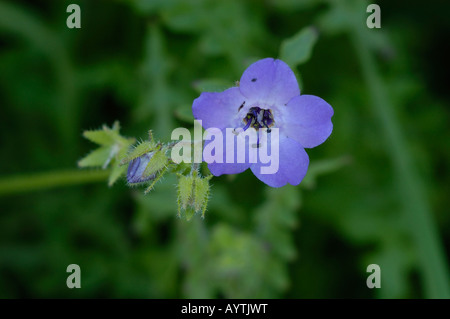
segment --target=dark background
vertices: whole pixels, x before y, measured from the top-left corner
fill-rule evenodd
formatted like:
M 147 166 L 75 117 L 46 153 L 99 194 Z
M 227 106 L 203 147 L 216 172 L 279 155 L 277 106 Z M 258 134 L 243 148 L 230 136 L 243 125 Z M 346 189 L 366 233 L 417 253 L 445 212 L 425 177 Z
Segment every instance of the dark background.
M 435 275 L 441 269 L 445 275 L 450 252 L 449 179 L 450 151 L 448 69 L 449 2 L 443 1 L 376 1 L 381 7 L 381 29 L 368 29 L 365 24 L 367 3 L 360 1 L 254 1 L 170 0 L 74 1 L 0 1 L 0 298 L 74 297 L 151 298 L 403 298 L 448 297 L 448 277 Z M 209 82 L 233 84 L 253 59 L 278 56 L 283 41 L 312 24 L 320 33 L 309 60 L 295 68 L 304 94 L 319 95 L 335 108 L 333 135 L 322 145 L 308 151 L 312 165 L 300 186 L 270 189 L 248 171 L 239 175 L 214 178 L 206 219 L 196 216 L 189 222 L 176 217 L 176 178 L 168 175 L 152 193 L 144 196 L 141 189 L 129 189 L 122 180 L 109 189 L 103 177 L 95 182 L 72 185 L 63 179 L 52 187 L 27 191 L 26 186 L 11 187 L 10 176 L 18 176 L 31 184 L 33 173 L 46 172 L 55 177 L 64 169 L 77 170 L 77 161 L 96 146 L 82 138 L 82 131 L 120 120 L 123 135 L 144 138 L 150 127 L 157 138 L 167 142 L 174 127 L 192 127 L 191 104 Z M 366 287 L 366 266 L 373 263 L 381 266 L 383 287 L 371 290 Z M 72 2 L 81 5 L 81 29 L 66 28 L 66 7 Z M 66 266 L 73 263 L 80 264 L 82 289 L 66 288 Z M 442 257 L 424 263 L 430 250 Z

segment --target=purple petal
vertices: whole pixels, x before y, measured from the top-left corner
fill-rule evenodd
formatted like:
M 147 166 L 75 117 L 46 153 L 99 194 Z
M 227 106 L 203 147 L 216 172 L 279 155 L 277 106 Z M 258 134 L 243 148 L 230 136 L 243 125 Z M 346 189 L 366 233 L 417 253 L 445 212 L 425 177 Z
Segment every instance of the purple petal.
M 254 157 L 253 148 L 249 148 L 248 139 L 242 143 L 237 143 L 241 136 L 234 135 L 229 128 L 228 137 L 225 129 L 219 131 L 215 129 L 215 132 L 221 135 L 216 138 L 221 138 L 223 140 L 215 145 L 219 146 L 212 151 L 210 150 L 213 148 L 208 145 L 215 142 L 216 136 L 215 136 L 209 140 L 205 140 L 205 143 L 203 153 L 203 160 L 208 163 L 208 167 L 212 174 L 216 176 L 219 176 L 223 174 L 237 174 L 242 172 L 249 168 Z M 219 162 L 212 162 L 212 157 L 208 154 L 212 154 L 214 158 L 218 153 Z M 244 162 L 239 164 L 238 154 L 245 156 L 241 162 Z M 239 147 L 245 147 L 245 149 L 241 148 Z
M 292 99 L 285 108 L 281 108 L 282 129 L 284 134 L 290 138 L 294 139 L 300 143 L 303 147 L 311 148 L 321 144 L 330 136 L 333 126 L 331 119 L 334 113 L 333 109 L 329 104 L 319 97 L 311 95 L 302 95 Z
M 245 99 L 240 92 L 239 88 L 233 87 L 221 92 L 203 92 L 198 98 L 194 100 L 192 107 L 194 118 L 202 121 L 202 126 L 206 129 L 211 127 L 215 127 L 221 129 L 227 127 L 232 127 L 233 120 L 237 115 L 239 109 Z
M 302 180 L 306 174 L 309 163 L 309 158 L 303 147 L 295 140 L 288 138 L 281 138 L 279 144 L 279 167 L 277 172 L 272 174 L 262 174 L 261 168 L 268 165 L 259 163 L 251 165 L 251 169 L 255 176 L 263 182 L 272 187 L 281 187 L 287 184 L 298 185 Z
M 257 61 L 248 67 L 243 74 L 240 80 L 240 90 L 243 95 L 249 99 L 258 102 L 258 101 L 269 105 L 276 104 L 283 105 L 289 102 L 294 97 L 299 95 L 300 93 L 299 87 L 294 73 L 287 64 L 280 60 L 275 60 L 272 58 L 268 58 Z
M 208 168 L 213 175 L 215 176 L 219 176 L 225 174 L 238 174 L 245 171 L 246 170 L 250 167 L 250 164 L 246 163 L 210 163 L 212 164 L 208 164 Z
M 156 178 L 156 174 L 148 175 L 150 176 L 143 177 L 144 172 L 154 153 L 155 152 L 150 152 L 132 160 L 129 164 L 127 172 L 127 180 L 129 184 L 140 183 Z

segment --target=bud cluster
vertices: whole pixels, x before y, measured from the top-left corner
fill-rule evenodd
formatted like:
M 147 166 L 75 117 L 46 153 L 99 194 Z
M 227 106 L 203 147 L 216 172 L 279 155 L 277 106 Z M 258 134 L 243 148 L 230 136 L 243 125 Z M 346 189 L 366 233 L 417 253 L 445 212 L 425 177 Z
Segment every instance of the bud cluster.
M 209 181 L 213 175 L 203 178 L 198 171 L 198 164 L 193 163 L 190 171 L 184 162 L 176 163 L 168 155 L 175 144 L 169 143 L 155 142 L 151 131 L 149 131 L 149 139 L 132 146 L 136 139 L 125 138 L 119 134 L 119 125 L 116 121 L 112 128 L 105 126 L 98 130 L 84 132 L 83 136 L 100 146 L 78 162 L 79 167 L 99 167 L 103 169 L 112 168 L 109 180 L 109 186 L 124 175 L 129 186 L 146 185 L 145 194 L 151 191 L 166 173 L 176 173 L 178 177 L 178 216 L 184 215 L 189 221 L 195 213 L 200 213 L 204 218 L 209 194 Z

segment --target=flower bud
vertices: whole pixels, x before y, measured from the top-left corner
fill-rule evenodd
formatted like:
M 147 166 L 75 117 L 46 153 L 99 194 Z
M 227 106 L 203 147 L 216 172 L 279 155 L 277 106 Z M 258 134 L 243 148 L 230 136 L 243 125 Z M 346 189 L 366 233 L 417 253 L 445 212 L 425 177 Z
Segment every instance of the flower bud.
M 168 159 L 164 152 L 159 150 L 146 153 L 132 160 L 129 164 L 127 175 L 127 180 L 129 184 L 143 183 L 147 181 L 154 180 L 166 167 L 168 163 Z
M 190 176 L 179 175 L 178 192 L 178 215 L 180 218 L 182 209 L 185 213 L 186 219 L 190 220 L 195 213 L 202 211 L 202 216 L 203 218 L 206 210 L 209 193 L 209 180 L 211 179 L 212 175 L 205 178 L 199 176 L 197 171 L 194 171 Z
M 127 174 L 127 180 L 129 184 L 141 183 L 155 178 L 155 174 L 149 175 L 144 176 L 144 173 L 151 159 L 155 152 L 149 152 L 137 158 L 132 160 L 129 164 Z

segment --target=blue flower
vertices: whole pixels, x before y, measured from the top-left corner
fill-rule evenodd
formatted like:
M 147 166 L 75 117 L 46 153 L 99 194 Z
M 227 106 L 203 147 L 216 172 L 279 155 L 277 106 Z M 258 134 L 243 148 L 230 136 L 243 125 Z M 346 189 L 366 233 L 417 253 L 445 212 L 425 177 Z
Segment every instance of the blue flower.
M 244 150 L 233 148 L 234 152 L 227 157 L 228 148 L 222 152 L 223 160 L 209 163 L 208 167 L 213 175 L 232 174 L 240 173 L 250 168 L 256 177 L 268 185 L 274 187 L 280 187 L 287 184 L 298 185 L 305 176 L 309 163 L 309 158 L 304 148 L 312 148 L 321 144 L 330 136 L 333 126 L 331 119 L 334 113 L 333 109 L 329 104 L 319 97 L 311 95 L 301 95 L 295 75 L 284 61 L 267 58 L 258 61 L 249 66 L 244 72 L 239 82 L 239 87 L 233 87 L 221 92 L 204 92 L 194 101 L 192 106 L 194 118 L 202 121 L 202 126 L 206 129 L 216 128 L 220 130 L 224 138 L 223 145 L 228 145 L 233 142 L 226 139 L 226 132 L 228 127 L 236 132 L 244 132 L 248 130 L 252 130 L 257 133 L 258 139 L 255 148 L 249 147 L 249 155 L 245 157 L 245 161 L 240 163 L 237 159 L 238 154 Z M 264 173 L 261 169 L 266 165 L 255 151 L 263 145 L 272 151 L 277 148 L 279 164 L 277 171 L 270 174 Z M 278 129 L 278 138 L 274 140 L 270 138 L 274 129 Z M 229 161 L 230 157 L 234 157 L 234 161 Z M 250 146 L 248 141 L 245 146 Z

